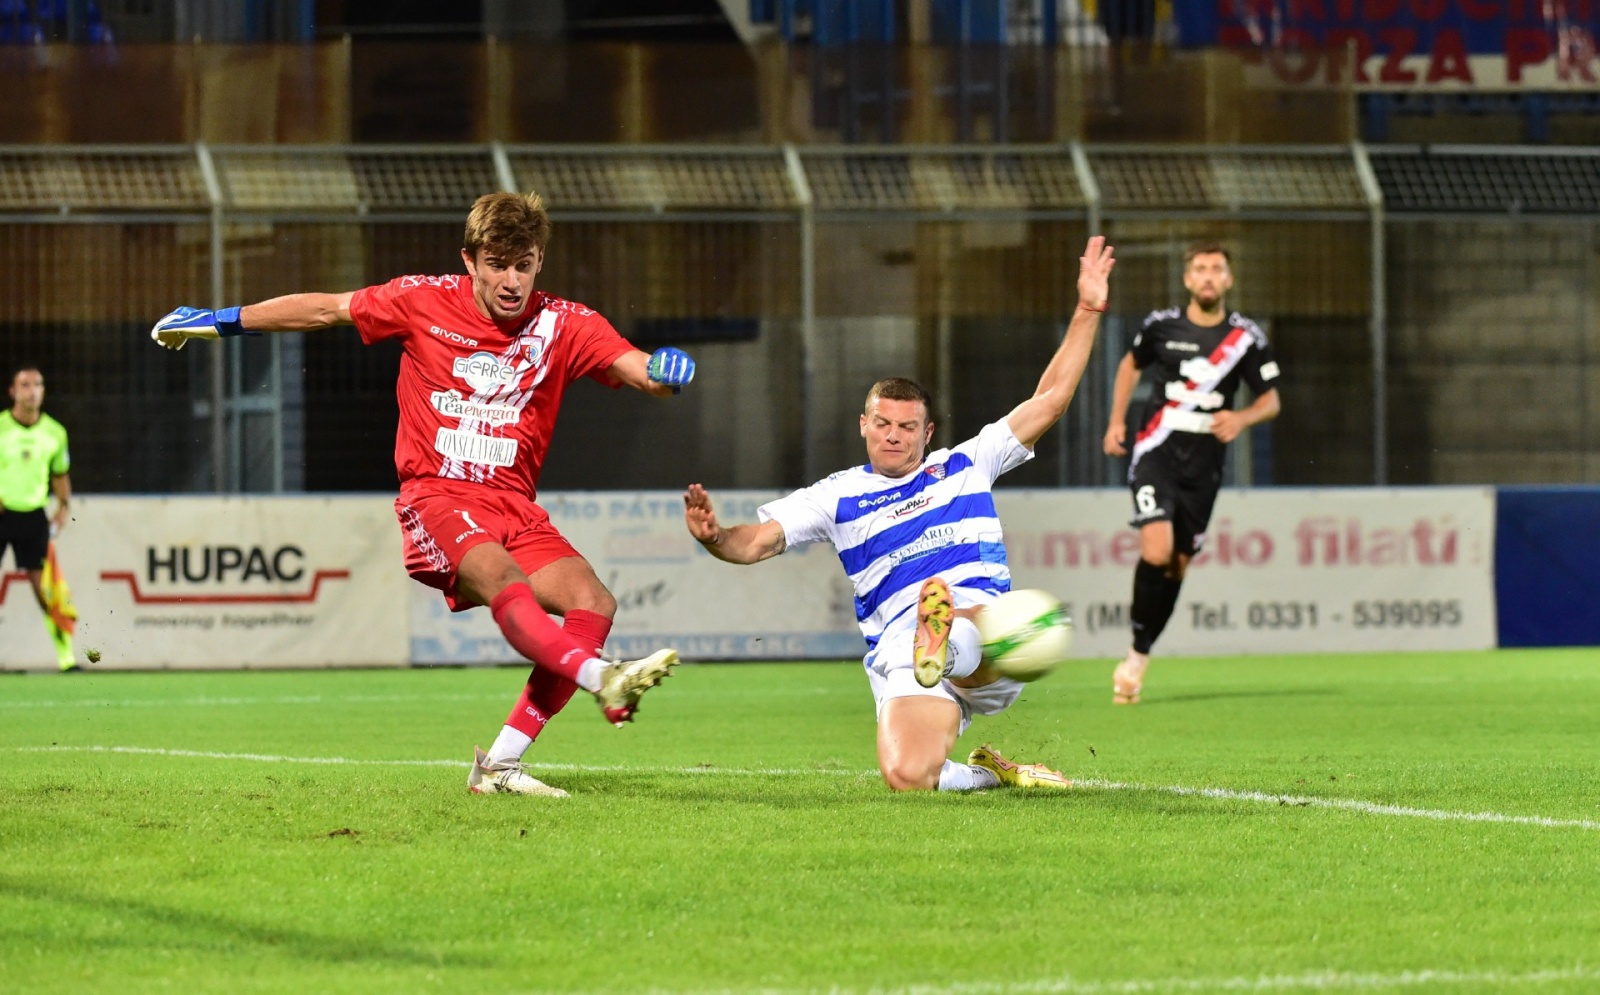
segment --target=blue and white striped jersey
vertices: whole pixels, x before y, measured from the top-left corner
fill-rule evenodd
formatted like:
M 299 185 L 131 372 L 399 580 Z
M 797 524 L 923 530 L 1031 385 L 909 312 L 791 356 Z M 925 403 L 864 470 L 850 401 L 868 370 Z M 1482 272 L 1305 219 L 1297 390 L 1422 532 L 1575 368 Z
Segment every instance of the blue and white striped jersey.
M 1005 418 L 984 427 L 975 437 L 953 448 L 928 453 L 916 471 L 900 479 L 878 475 L 869 464 L 844 470 L 757 509 L 760 522 L 778 521 L 790 547 L 825 540 L 832 541 L 855 590 L 856 617 L 869 647 L 875 648 L 885 630 L 896 623 L 913 620 L 921 583 L 937 574 L 949 583 L 958 608 L 988 602 L 1011 587 L 1002 530 L 993 501 L 992 486 L 999 475 L 1033 458 L 1033 452 L 1016 439 Z

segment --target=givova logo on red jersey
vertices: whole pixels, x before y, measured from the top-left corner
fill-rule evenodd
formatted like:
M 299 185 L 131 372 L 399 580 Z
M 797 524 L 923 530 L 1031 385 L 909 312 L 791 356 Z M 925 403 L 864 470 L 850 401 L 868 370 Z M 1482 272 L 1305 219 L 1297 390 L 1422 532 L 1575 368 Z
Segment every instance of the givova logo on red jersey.
M 505 364 L 491 353 L 480 351 L 465 357 L 457 357 L 453 362 L 452 371 L 455 376 L 464 380 L 477 391 L 513 383 L 518 379 L 519 374 L 517 366 Z

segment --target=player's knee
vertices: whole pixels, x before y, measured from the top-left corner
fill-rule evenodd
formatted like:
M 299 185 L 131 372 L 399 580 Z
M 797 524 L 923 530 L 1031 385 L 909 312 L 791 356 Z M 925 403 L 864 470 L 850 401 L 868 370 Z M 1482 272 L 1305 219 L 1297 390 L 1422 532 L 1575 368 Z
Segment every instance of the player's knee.
M 1003 676 L 986 658 L 967 676 L 949 678 L 951 684 L 957 687 L 965 689 L 974 689 L 988 686 L 998 680 Z
M 908 776 L 895 772 L 885 772 L 884 779 L 889 789 L 896 792 L 919 791 L 930 791 L 937 789 L 937 777 L 929 777 L 925 776 L 915 777 Z
M 941 765 L 930 769 L 926 765 L 908 762 L 904 760 L 895 760 L 882 766 L 882 775 L 887 786 L 893 791 L 935 790 L 938 785 L 939 774 Z
M 1174 558 L 1174 544 L 1170 539 L 1160 538 L 1145 538 L 1141 543 L 1141 556 L 1146 562 L 1166 568 Z
M 592 584 L 587 585 L 575 592 L 576 608 L 598 614 L 610 619 L 614 618 L 618 607 L 617 601 L 607 588 L 596 579 Z

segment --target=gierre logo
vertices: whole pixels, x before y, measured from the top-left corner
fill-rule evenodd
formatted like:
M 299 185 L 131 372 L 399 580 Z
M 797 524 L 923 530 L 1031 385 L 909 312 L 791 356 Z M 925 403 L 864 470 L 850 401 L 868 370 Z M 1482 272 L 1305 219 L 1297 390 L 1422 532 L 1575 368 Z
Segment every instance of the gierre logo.
M 482 390 L 515 382 L 519 374 L 516 366 L 504 364 L 495 356 L 485 351 L 478 351 L 466 357 L 455 358 L 452 368 L 454 375 L 464 380 L 476 390 Z

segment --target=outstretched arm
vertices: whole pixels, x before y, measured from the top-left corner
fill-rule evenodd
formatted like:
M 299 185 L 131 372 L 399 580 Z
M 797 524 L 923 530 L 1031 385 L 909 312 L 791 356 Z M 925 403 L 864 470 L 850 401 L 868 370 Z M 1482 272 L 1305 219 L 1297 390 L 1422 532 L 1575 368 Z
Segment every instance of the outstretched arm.
M 1077 284 L 1079 300 L 1065 337 L 1042 375 L 1034 395 L 1015 408 L 1008 417 L 1008 425 L 1019 442 L 1031 448 L 1038 440 L 1064 413 L 1085 370 L 1109 293 L 1109 277 L 1114 264 L 1113 247 L 1106 245 L 1104 236 L 1094 236 L 1089 241 L 1081 258 Z
M 354 291 L 338 294 L 314 293 L 293 294 L 242 307 L 230 307 L 217 310 L 179 307 L 159 320 L 151 330 L 151 338 L 166 349 L 179 350 L 191 339 L 215 339 L 259 332 L 308 331 L 352 323 L 349 308 Z
M 606 370 L 613 383 L 619 383 L 659 397 L 675 395 L 693 379 L 695 368 L 693 360 L 680 349 L 666 347 L 652 354 L 636 349 L 620 357 Z
M 354 291 L 340 294 L 306 293 L 283 296 L 240 308 L 240 323 L 246 331 L 310 331 L 352 323 L 349 307 Z
M 745 524 L 727 528 L 718 523 L 708 492 L 699 484 L 692 484 L 684 494 L 686 524 L 690 533 L 710 554 L 723 561 L 738 564 L 753 564 L 780 554 L 786 549 L 787 542 L 783 527 L 775 521 L 758 524 Z

